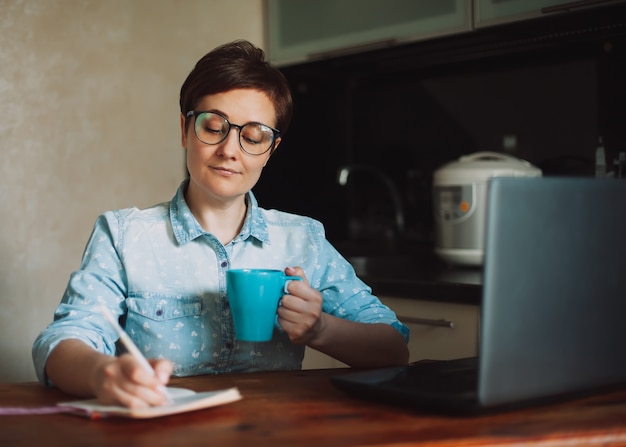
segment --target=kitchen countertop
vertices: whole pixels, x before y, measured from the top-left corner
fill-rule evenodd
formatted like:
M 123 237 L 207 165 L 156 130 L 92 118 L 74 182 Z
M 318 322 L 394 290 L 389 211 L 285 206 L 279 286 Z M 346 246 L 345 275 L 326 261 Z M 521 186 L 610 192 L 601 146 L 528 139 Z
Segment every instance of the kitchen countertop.
M 454 266 L 439 259 L 430 247 L 421 245 L 417 246 L 406 244 L 400 249 L 375 250 L 356 245 L 338 244 L 338 249 L 354 267 L 359 277 L 372 288 L 374 294 L 378 296 L 391 296 L 424 300 L 441 301 L 476 305 L 480 304 L 482 292 L 482 269 L 478 267 Z
M 383 296 L 446 302 L 451 302 L 461 304 L 479 305 L 481 301 L 482 289 L 481 285 L 443 280 L 423 278 L 402 279 L 384 278 L 379 278 L 363 276 L 360 278 L 372 288 L 374 294 L 379 297 Z
M 374 294 L 378 296 L 393 296 L 426 300 L 452 302 L 463 304 L 480 305 L 482 290 L 482 273 L 480 269 L 467 269 L 434 265 L 432 269 L 418 270 L 409 275 L 387 275 L 375 273 L 360 275 L 361 279 L 372 288 Z

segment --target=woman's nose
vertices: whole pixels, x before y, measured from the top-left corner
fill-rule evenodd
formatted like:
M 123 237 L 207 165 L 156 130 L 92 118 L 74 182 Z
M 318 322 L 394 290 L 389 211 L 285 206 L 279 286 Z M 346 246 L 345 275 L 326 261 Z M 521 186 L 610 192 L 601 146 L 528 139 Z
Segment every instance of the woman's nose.
M 219 153 L 227 157 L 233 157 L 238 155 L 240 151 L 239 136 L 239 130 L 235 127 L 231 127 L 229 132 L 225 139 L 219 144 Z

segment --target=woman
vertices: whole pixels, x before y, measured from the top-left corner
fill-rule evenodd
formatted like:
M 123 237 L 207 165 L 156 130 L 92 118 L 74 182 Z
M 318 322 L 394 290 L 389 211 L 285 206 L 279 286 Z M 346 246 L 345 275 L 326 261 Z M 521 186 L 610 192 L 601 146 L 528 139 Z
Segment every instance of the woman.
M 251 190 L 290 124 L 293 100 L 282 73 L 265 62 L 263 51 L 244 41 L 237 41 L 217 48 L 200 59 L 182 86 L 180 96 L 182 145 L 186 152 L 189 179 L 184 181 L 171 201 L 143 210 L 132 208 L 108 212 L 99 217 L 85 251 L 80 269 L 72 274 L 53 323 L 38 336 L 33 348 L 33 357 L 39 380 L 78 396 L 96 396 L 101 402 L 136 407 L 163 404 L 166 400 L 164 389 L 171 374 L 186 375 L 300 368 L 306 345 L 356 367 L 371 367 L 404 364 L 408 361 L 408 330 L 355 275 L 354 270 L 326 240 L 322 225 L 313 219 L 259 207 Z M 230 268 L 278 268 L 305 281 L 291 281 L 277 314 L 280 326 L 269 343 L 236 341 L 226 293 L 225 272 Z M 120 318 L 131 337 L 149 360 L 156 374 L 147 371 L 132 357 L 117 350 L 117 336 L 98 310 L 104 305 Z

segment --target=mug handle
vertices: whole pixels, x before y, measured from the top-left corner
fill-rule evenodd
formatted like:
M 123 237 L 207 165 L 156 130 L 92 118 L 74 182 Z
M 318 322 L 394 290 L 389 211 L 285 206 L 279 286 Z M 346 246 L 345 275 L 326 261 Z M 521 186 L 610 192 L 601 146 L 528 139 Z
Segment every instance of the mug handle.
M 287 289 L 288 285 L 291 281 L 300 281 L 304 280 L 300 277 L 298 276 L 290 276 L 284 275 L 283 278 L 284 282 L 283 291 L 284 294 L 289 294 L 289 293 Z
M 283 277 L 284 283 L 283 290 L 284 294 L 289 294 L 288 289 L 287 291 L 288 284 L 292 281 L 300 281 L 304 280 L 301 277 L 297 276 L 290 276 L 284 275 Z M 278 320 L 278 315 L 276 315 L 274 325 L 276 329 L 277 329 L 281 332 L 283 332 L 283 330 Z M 280 299 L 278 304 L 279 306 L 281 305 L 281 301 Z

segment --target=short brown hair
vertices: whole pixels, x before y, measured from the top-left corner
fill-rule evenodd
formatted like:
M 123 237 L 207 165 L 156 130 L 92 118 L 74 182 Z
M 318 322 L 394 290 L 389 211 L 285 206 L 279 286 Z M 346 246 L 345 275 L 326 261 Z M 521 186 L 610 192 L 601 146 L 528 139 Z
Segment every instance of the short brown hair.
M 197 63 L 181 87 L 180 96 L 180 107 L 182 115 L 186 115 L 188 111 L 194 110 L 205 96 L 229 91 L 235 89 L 254 89 L 264 92 L 269 97 L 273 104 L 276 112 L 276 127 L 284 136 L 290 123 L 293 112 L 293 102 L 291 93 L 287 80 L 281 72 L 266 61 L 264 51 L 245 40 L 238 40 L 217 47 L 202 57 Z

